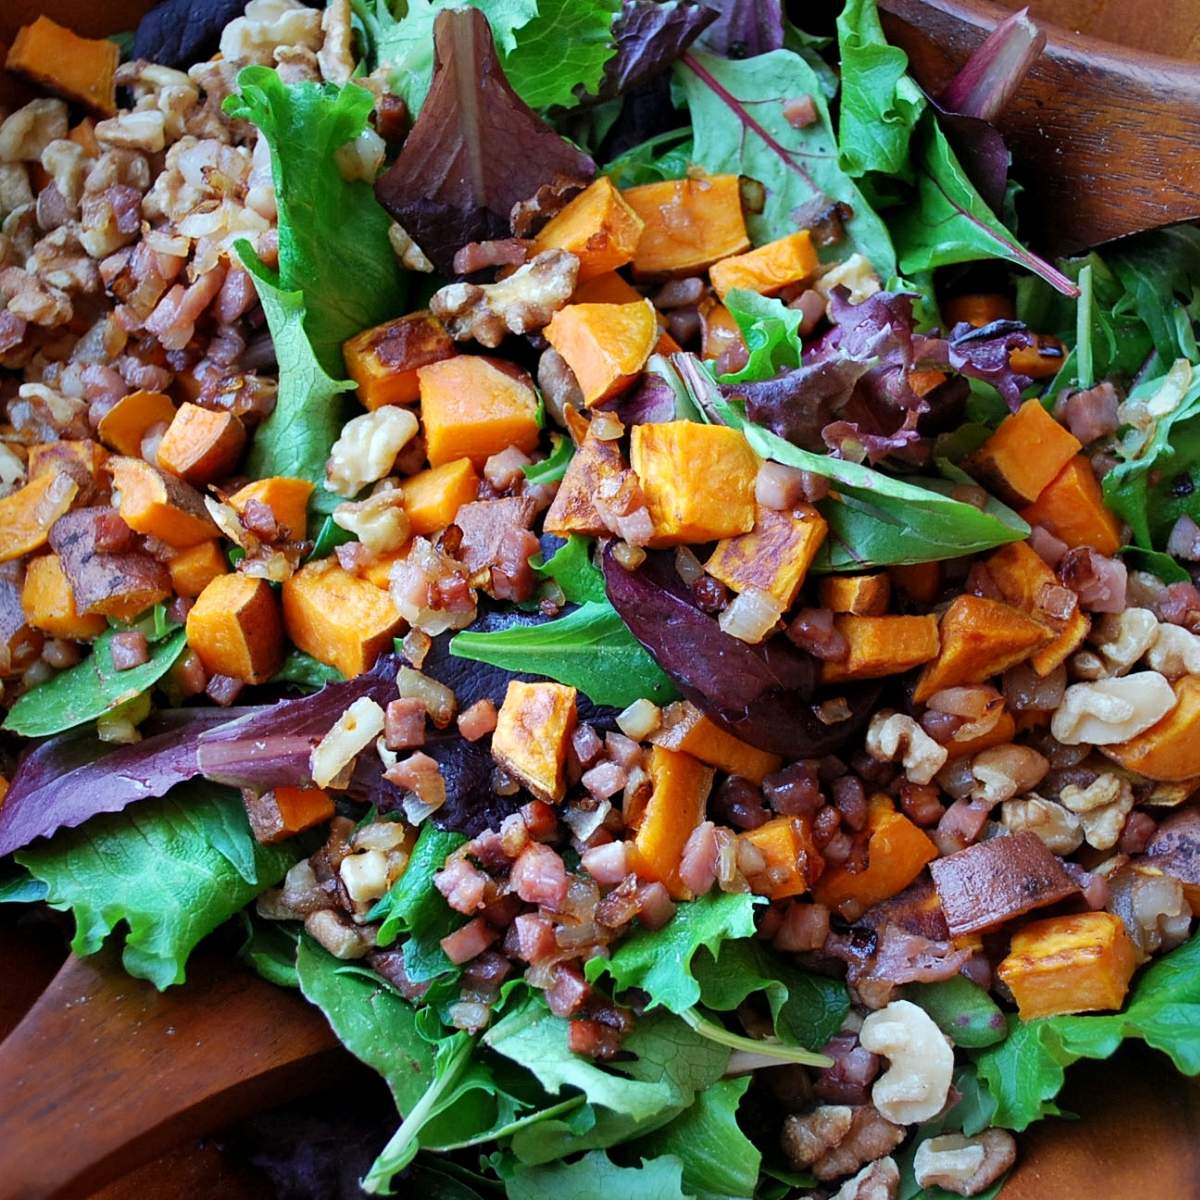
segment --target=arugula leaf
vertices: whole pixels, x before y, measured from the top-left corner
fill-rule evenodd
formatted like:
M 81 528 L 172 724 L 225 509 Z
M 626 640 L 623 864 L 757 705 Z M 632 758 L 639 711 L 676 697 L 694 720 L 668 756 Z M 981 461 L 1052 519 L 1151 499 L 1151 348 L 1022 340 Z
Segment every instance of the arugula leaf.
M 869 566 L 934 561 L 978 552 L 1027 537 L 1030 529 L 1013 511 L 991 499 L 986 512 L 952 498 L 953 482 L 921 479 L 921 486 L 881 473 L 863 465 L 805 451 L 745 418 L 737 406 L 722 400 L 713 403 L 723 422 L 741 430 L 759 456 L 821 475 L 834 481 L 839 498 L 821 502 L 821 509 L 829 524 L 829 537 L 814 563 L 814 570 L 851 570 Z
M 996 1105 L 993 1123 L 1019 1132 L 1044 1115 L 1058 1113 L 1052 1101 L 1063 1085 L 1065 1068 L 1081 1057 L 1101 1059 L 1111 1056 L 1124 1038 L 1136 1037 L 1168 1055 L 1181 1074 L 1200 1075 L 1200 935 L 1152 963 L 1137 980 L 1124 1013 L 1101 1016 L 1058 1016 L 1022 1022 L 1010 1017 L 1008 1037 L 1000 1044 L 982 1051 L 975 1060 L 979 1078 Z
M 916 123 L 925 107 L 924 94 L 906 73 L 908 55 L 885 40 L 874 0 L 849 0 L 837 19 L 842 81 L 838 136 L 840 165 L 854 179 L 873 171 L 901 177 L 909 173 L 909 145 Z
M 391 945 L 401 933 L 424 935 L 439 930 L 438 937 L 446 936 L 460 921 L 433 885 L 433 876 L 442 870 L 447 858 L 467 840 L 461 833 L 440 829 L 426 823 L 421 829 L 405 871 L 388 892 L 370 911 L 369 920 L 382 922 L 377 933 L 377 944 L 383 947 Z
M 100 717 L 144 693 L 162 679 L 186 649 L 186 633 L 176 626 L 169 636 L 150 645 L 147 663 L 121 672 L 113 666 L 111 649 L 116 630 L 108 630 L 94 642 L 92 652 L 87 658 L 22 695 L 11 708 L 2 726 L 3 730 L 29 737 L 41 737 L 59 733 Z
M 0 881 L 0 903 L 32 903 L 44 900 L 48 893 L 48 886 L 42 881 L 33 877 L 27 870 L 18 868 L 11 872 L 6 871 Z
M 239 915 L 245 926 L 246 939 L 238 951 L 238 957 L 269 982 L 281 987 L 300 988 L 297 970 L 297 954 L 303 927 L 298 923 L 264 920 L 244 909 Z
M 954 1041 L 955 1045 L 967 1048 L 980 1048 L 992 1045 L 1004 1039 L 1007 1027 L 1003 1014 L 985 989 L 961 975 L 940 982 L 910 985 L 905 992 L 906 998 L 925 1010 L 938 1027 Z
M 821 84 L 811 67 L 798 54 L 782 49 L 741 61 L 730 61 L 699 53 L 688 53 L 674 69 L 692 118 L 695 140 L 694 158 L 710 172 L 744 174 L 761 182 L 767 191 L 762 213 L 747 215 L 747 226 L 755 244 L 769 241 L 795 231 L 794 211 L 817 199 L 843 201 L 854 213 L 846 223 L 847 237 L 833 249 L 839 258 L 859 250 L 886 280 L 896 275 L 896 257 L 888 231 L 855 184 L 839 167 L 837 146 Z M 794 128 L 785 117 L 783 100 L 800 95 L 811 95 L 820 119 L 804 129 Z
M 1134 314 L 1146 327 L 1163 366 L 1182 356 L 1200 362 L 1196 344 L 1195 327 L 1200 315 L 1197 302 L 1200 291 L 1200 230 L 1192 225 L 1178 225 L 1148 233 L 1118 244 L 1118 249 L 1106 254 L 1106 260 L 1126 292 L 1115 307 L 1115 316 Z
M 680 128 L 658 134 L 631 148 L 609 162 L 603 169 L 617 187 L 625 188 L 659 181 L 684 178 L 694 159 L 694 148 L 691 128 Z
M 567 472 L 567 467 L 575 456 L 575 443 L 568 437 L 556 433 L 551 435 L 555 448 L 542 460 L 521 468 L 521 472 L 528 483 L 557 483 Z
M 589 601 L 603 602 L 607 599 L 603 575 L 592 559 L 593 540 L 577 534 L 571 534 L 564 545 L 560 547 L 551 558 L 540 566 L 535 564 L 534 568 L 538 573 L 556 582 L 568 602 L 577 604 Z
M 764 991 L 774 1020 L 776 1035 L 783 1041 L 818 1051 L 837 1033 L 849 1010 L 849 996 L 844 983 L 837 979 L 816 975 L 794 966 L 781 957 L 773 954 L 756 938 L 724 942 L 715 956 L 707 951 L 697 956 L 692 967 L 692 973 L 700 985 L 702 1005 L 720 1012 L 733 1011 L 753 992 Z
M 691 1106 L 672 1121 L 635 1144 L 635 1153 L 658 1156 L 671 1155 L 682 1163 L 683 1185 L 700 1200 L 715 1200 L 719 1197 L 750 1197 L 754 1195 L 762 1158 L 761 1153 L 737 1125 L 737 1109 L 751 1082 L 749 1075 L 725 1079 L 699 1093 Z
M 749 352 L 747 363 L 740 371 L 720 376 L 720 383 L 729 384 L 769 379 L 783 369 L 799 367 L 803 348 L 797 331 L 804 315 L 798 310 L 790 309 L 777 299 L 769 298 L 746 289 L 736 288 L 730 291 L 725 300 L 726 306 L 738 324 Z
M 562 1200 L 563 1196 L 575 1200 L 612 1200 L 616 1195 L 625 1200 L 691 1200 L 691 1193 L 683 1190 L 683 1164 L 678 1156 L 668 1155 L 644 1160 L 641 1167 L 623 1167 L 615 1165 L 602 1151 L 596 1151 L 575 1162 L 533 1167 L 518 1165 L 511 1179 L 506 1181 L 507 1200 Z
M 307 690 L 316 691 L 326 684 L 344 682 L 345 678 L 339 670 L 319 661 L 306 653 L 293 649 L 287 654 L 281 667 L 271 679 L 270 683 L 290 683 Z
M 48 885 L 47 903 L 54 909 L 72 909 L 77 927 L 71 950 L 82 956 L 96 952 L 120 921 L 129 925 L 123 953 L 124 966 L 131 975 L 152 981 L 159 989 L 184 981 L 186 960 L 195 944 L 267 888 L 277 883 L 300 856 L 300 849 L 288 843 L 267 847 L 253 840 L 239 796 L 230 790 L 202 784 L 179 787 L 162 799 L 144 801 L 118 814 L 98 815 L 80 829 L 59 832 L 52 840 L 19 850 L 15 859 Z
M 326 515 L 322 521 L 315 536 L 312 550 L 308 556 L 308 560 L 318 559 L 326 557 L 334 552 L 338 546 L 356 540 L 356 535 L 336 524 L 331 515 Z
M 673 919 L 660 930 L 637 929 L 619 945 L 610 958 L 595 956 L 586 963 L 585 974 L 591 983 L 606 973 L 611 976 L 617 991 L 637 987 L 650 995 L 650 1008 L 661 1006 L 674 1013 L 681 1013 L 695 1006 L 701 998 L 701 988 L 691 972 L 692 961 L 702 948 L 715 953 L 726 939 L 751 937 L 755 930 L 754 916 L 755 900 L 749 893 L 714 892 L 679 906 Z
M 1076 286 L 1059 271 L 1027 250 L 990 210 L 971 183 L 932 113 L 927 112 L 919 125 L 914 141 L 914 161 L 917 172 L 917 198 L 899 207 L 890 224 L 904 275 L 958 263 L 995 258 L 1008 260 L 1035 273 L 1065 295 L 1077 296 Z
M 1180 582 L 1186 583 L 1191 581 L 1191 576 L 1177 561 L 1168 554 L 1132 546 L 1124 546 L 1118 553 L 1130 569 L 1147 571 L 1155 575 L 1168 584 Z
M 552 621 L 489 633 L 460 632 L 450 641 L 450 654 L 510 670 L 542 675 L 582 690 L 594 703 L 624 707 L 645 696 L 660 705 L 678 697 L 674 684 L 633 636 L 609 602 L 588 600 L 577 608 Z

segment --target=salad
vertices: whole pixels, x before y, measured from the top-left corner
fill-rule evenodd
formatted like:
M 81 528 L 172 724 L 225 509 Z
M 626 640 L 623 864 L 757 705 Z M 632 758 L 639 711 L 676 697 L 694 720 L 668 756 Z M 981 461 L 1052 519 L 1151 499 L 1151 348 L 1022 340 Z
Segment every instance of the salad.
M 78 955 L 120 939 L 125 969 L 157 987 L 184 986 L 189 953 L 214 929 L 239 922 L 246 964 L 319 1007 L 346 1048 L 386 1080 L 397 1114 L 360 1188 L 451 1196 L 906 1200 L 998 1195 L 1027 1126 L 1054 1114 L 1066 1067 L 1137 1038 L 1200 1074 L 1200 811 L 1192 801 L 1200 776 L 1200 230 L 1175 227 L 1052 264 L 1019 240 L 1020 191 L 994 120 L 1040 49 L 1027 17 L 1006 21 L 937 98 L 920 91 L 869 0 L 847 0 L 828 37 L 800 30 L 769 0 L 488 0 L 466 8 L 438 2 L 163 0 L 128 38 L 87 40 L 41 16 L 14 39 L 6 67 L 34 89 L 0 124 L 0 612 L 5 794 L 0 810 L 0 900 L 71 912 Z

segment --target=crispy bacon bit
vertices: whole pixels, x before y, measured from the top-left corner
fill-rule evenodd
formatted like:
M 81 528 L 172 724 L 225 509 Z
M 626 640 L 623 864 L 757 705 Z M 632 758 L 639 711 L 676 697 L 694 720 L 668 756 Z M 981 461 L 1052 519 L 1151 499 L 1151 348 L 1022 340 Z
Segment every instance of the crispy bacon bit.
M 730 776 L 722 784 L 710 802 L 711 811 L 721 822 L 739 829 L 750 830 L 765 824 L 770 815 L 763 803 L 763 794 L 748 781 L 737 776 Z
M 560 908 L 566 898 L 568 882 L 565 866 L 560 855 L 550 847 L 534 841 L 522 851 L 513 867 L 510 877 L 510 887 L 525 902 L 544 906 L 551 909 Z
M 552 984 L 546 993 L 547 1005 L 555 1016 L 566 1018 L 580 1011 L 591 998 L 591 990 L 578 967 L 573 963 L 559 963 L 554 967 Z
M 458 730 L 465 739 L 471 742 L 477 741 L 493 732 L 497 723 L 497 710 L 494 702 L 487 697 L 478 701 L 459 714 L 457 721 Z
M 1094 612 L 1109 613 L 1121 613 L 1126 606 L 1127 569 L 1121 561 L 1104 556 L 1087 547 L 1078 547 L 1068 551 L 1057 567 L 1058 574 L 1064 585 L 1076 593 L 1081 606 Z
M 411 749 L 422 746 L 425 740 L 425 727 L 427 712 L 424 702 L 415 698 L 402 698 L 390 702 L 386 708 L 384 737 L 387 748 L 393 750 Z
M 782 770 L 765 778 L 763 784 L 763 794 L 773 810 L 781 815 L 813 817 L 825 802 L 815 768 L 808 763 L 799 762 L 790 765 Z
M 496 560 L 492 567 L 491 578 L 491 589 L 496 599 L 523 602 L 532 596 L 536 582 L 536 577 L 529 560 L 540 553 L 540 544 L 536 535 L 528 529 L 510 529 L 505 534 L 499 546 Z
M 480 998 L 494 997 L 501 985 L 511 973 L 513 966 L 511 961 L 498 952 L 489 950 L 475 958 L 465 970 L 462 977 L 462 985 L 465 992 L 469 992 Z
M 519 914 L 513 922 L 505 944 L 506 950 L 529 963 L 541 962 L 552 956 L 557 950 L 553 921 L 539 914 Z
M 690 835 L 684 847 L 679 868 L 680 881 L 696 896 L 705 895 L 713 886 L 717 878 L 719 847 L 714 824 L 710 821 L 703 821 Z
M 626 843 L 621 841 L 613 841 L 588 850 L 581 856 L 581 866 L 598 883 L 604 886 L 617 885 L 625 878 L 628 868 L 627 863 L 628 856 Z
M 446 899 L 448 905 L 457 911 L 467 914 L 476 912 L 483 906 L 488 877 L 463 857 L 449 859 L 444 868 L 434 876 L 434 886 Z
M 905 931 L 895 924 L 885 924 L 878 937 L 876 952 L 871 962 L 869 972 L 870 977 L 899 985 L 918 982 L 927 983 L 949 979 L 955 976 L 972 953 L 971 949 L 955 949 L 949 941 L 937 941 Z
M 1056 407 L 1055 414 L 1084 446 L 1116 432 L 1119 426 L 1118 412 L 1119 398 L 1112 383 L 1105 381 L 1092 388 L 1067 394 Z
M 638 918 L 644 927 L 651 930 L 660 929 L 671 920 L 675 912 L 675 906 L 665 886 L 657 881 L 640 886 L 638 893 Z
M 468 572 L 473 574 L 500 562 L 505 536 L 514 530 L 528 530 L 534 516 L 533 504 L 525 497 L 507 497 L 502 499 L 469 502 L 459 508 L 455 518 L 455 524 L 462 534 L 459 555 Z
M 880 1071 L 881 1058 L 859 1046 L 856 1034 L 839 1034 L 822 1048 L 821 1053 L 834 1060 L 832 1066 L 818 1071 L 813 1091 L 821 1099 L 831 1104 L 859 1105 L 868 1103 L 870 1086 Z
M 534 800 L 521 807 L 520 814 L 523 819 L 530 839 L 539 842 L 551 840 L 558 835 L 558 820 L 554 807 L 539 800 Z
M 404 963 L 403 947 L 386 950 L 374 950 L 367 955 L 366 962 L 374 970 L 393 985 L 404 999 L 415 1002 L 422 999 L 431 986 L 430 982 L 413 982 L 408 976 Z
M 226 675 L 216 674 L 209 678 L 205 690 L 206 694 L 219 706 L 228 707 L 234 703 L 245 686 L 243 681 Z
M 946 809 L 938 821 L 935 836 L 935 840 L 943 854 L 954 854 L 977 841 L 990 815 L 991 804 L 985 801 L 977 801 L 964 798 L 957 800 Z
M 499 938 L 499 931 L 490 925 L 482 917 L 477 917 L 440 941 L 443 951 L 454 964 L 459 965 L 470 961 L 489 948 Z
M 149 646 L 145 634 L 139 631 L 132 630 L 115 634 L 110 643 L 110 651 L 114 670 L 125 671 L 145 664 L 149 659 Z
M 800 129 L 806 128 L 814 123 L 818 117 L 816 106 L 811 95 L 803 95 L 783 101 L 783 116 L 793 128 Z
M 610 1026 L 599 1021 L 586 1018 L 572 1020 L 568 1028 L 568 1047 L 572 1053 L 580 1054 L 598 1061 L 605 1061 L 614 1057 L 620 1049 L 621 1039 L 619 1032 Z
M 830 912 L 826 906 L 814 903 L 793 902 L 789 903 L 780 925 L 773 937 L 773 946 L 781 952 L 797 953 L 820 950 L 828 936 L 830 927 Z
M 572 748 L 581 766 L 586 768 L 596 761 L 604 749 L 604 745 L 593 726 L 582 722 L 576 728 L 572 737 Z

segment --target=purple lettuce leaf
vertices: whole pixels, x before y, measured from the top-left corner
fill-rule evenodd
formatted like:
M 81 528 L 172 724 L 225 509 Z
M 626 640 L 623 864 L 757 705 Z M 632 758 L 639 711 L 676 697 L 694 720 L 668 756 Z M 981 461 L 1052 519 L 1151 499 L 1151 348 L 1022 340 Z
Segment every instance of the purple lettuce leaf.
M 638 424 L 661 423 L 675 420 L 677 415 L 675 391 L 664 377 L 647 371 L 635 387 L 621 395 L 611 408 L 626 426 Z
M 818 719 L 812 707 L 819 676 L 819 664 L 781 635 L 752 646 L 721 631 L 716 619 L 700 611 L 673 569 L 670 554 L 652 553 L 636 571 L 625 570 L 615 559 L 611 545 L 604 550 L 602 561 L 608 597 L 626 625 L 688 698 L 727 731 L 761 749 L 795 758 L 814 757 L 834 752 L 867 718 L 879 688 L 852 689 L 847 695 L 852 717 L 827 726 Z
M 512 206 L 534 195 L 540 186 L 557 177 L 587 182 L 596 173 L 593 161 L 567 142 L 520 100 L 504 77 L 486 18 L 478 9 L 456 9 L 439 12 L 434 25 L 435 49 L 434 73 L 428 95 L 396 161 L 375 185 L 378 201 L 401 224 L 443 274 L 453 275 L 453 254 L 466 243 L 509 236 Z
M 848 403 L 861 379 L 872 369 L 870 362 L 832 355 L 786 372 L 772 379 L 733 385 L 721 385 L 721 391 L 726 397 L 744 399 L 747 417 L 798 446 L 815 451 L 821 448 L 823 430 Z
M 200 775 L 196 736 L 203 730 L 229 720 L 231 711 L 217 708 L 190 708 L 160 712 L 143 726 L 143 740 L 114 750 L 111 743 L 102 742 L 86 727 L 50 738 L 29 750 L 20 761 L 0 811 L 0 858 L 62 828 L 75 828 L 97 814 L 118 812 L 136 801 L 160 797 L 176 785 Z
M 717 11 L 718 17 L 702 38 L 705 48 L 724 57 L 738 59 L 752 57 L 782 48 L 784 44 L 785 30 L 781 0 L 705 0 L 706 4 Z
M 222 30 L 231 20 L 242 15 L 245 7 L 243 0 L 162 0 L 143 16 L 135 31 L 132 57 L 183 69 L 198 61 L 206 58 L 217 48 Z
M 952 329 L 948 339 L 929 342 L 931 356 L 943 361 L 946 369 L 961 376 L 987 381 L 996 387 L 1012 411 L 1016 411 L 1021 402 L 1021 394 L 1032 382 L 1032 378 L 1011 368 L 1009 357 L 1012 351 L 1026 348 L 1034 344 L 1034 339 L 1022 322 L 1011 320 L 998 320 L 977 328 L 962 321 Z

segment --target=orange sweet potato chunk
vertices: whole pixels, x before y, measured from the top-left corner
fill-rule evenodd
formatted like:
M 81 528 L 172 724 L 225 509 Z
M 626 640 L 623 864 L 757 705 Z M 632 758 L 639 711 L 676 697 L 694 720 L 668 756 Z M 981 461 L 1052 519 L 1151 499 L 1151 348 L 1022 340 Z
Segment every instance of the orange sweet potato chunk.
M 757 850 L 765 861 L 765 869 L 747 874 L 751 891 L 776 901 L 806 892 L 823 871 L 824 862 L 812 837 L 810 822 L 802 818 L 779 816 L 754 829 L 738 835 L 743 841 Z
M 563 537 L 576 533 L 589 536 L 605 536 L 609 531 L 592 500 L 605 480 L 615 484 L 630 471 L 624 461 L 618 442 L 599 439 L 589 429 L 576 453 L 568 464 L 564 477 L 544 520 L 544 531 Z
M 386 590 L 346 572 L 334 559 L 328 558 L 309 563 L 284 582 L 282 590 L 283 617 L 288 636 L 297 647 L 350 678 L 370 669 L 381 653 L 388 649 L 403 622 Z
M 429 463 L 436 467 L 466 456 L 478 470 L 487 458 L 513 444 L 527 453 L 536 447 L 540 433 L 537 420 L 538 405 L 532 384 L 525 374 L 487 357 L 462 355 L 417 369 L 423 422 Z
M 335 804 L 327 792 L 320 788 L 284 786 L 257 796 L 243 791 L 243 797 L 250 826 L 255 840 L 261 844 L 275 844 L 326 821 L 335 814 Z
M 645 223 L 633 260 L 634 276 L 692 275 L 729 256 L 740 254 L 751 247 L 742 211 L 739 178 L 735 175 L 689 177 L 682 180 L 655 182 L 623 191 L 623 198 Z
M 104 470 L 108 457 L 108 451 L 98 443 L 89 439 L 82 439 L 36 444 L 29 447 L 27 473 L 29 481 L 45 473 L 66 472 L 83 485 L 83 492 L 92 495 L 107 490 Z M 92 485 L 86 484 L 89 478 Z
M 188 484 L 140 459 L 117 456 L 110 461 L 115 490 L 120 494 L 119 512 L 126 524 L 136 532 L 157 538 L 176 548 L 185 548 L 219 536 L 219 531 L 205 508 L 201 494 Z
M 1187 780 L 1200 775 L 1200 676 L 1183 676 L 1173 685 L 1176 697 L 1176 705 L 1153 726 L 1129 741 L 1101 747 L 1104 753 L 1125 768 L 1157 781 L 1172 782 Z
M 679 871 L 683 850 L 689 837 L 704 818 L 705 808 L 715 772 L 690 755 L 655 745 L 651 750 L 648 768 L 652 783 L 652 790 L 630 850 L 630 867 L 640 878 L 662 883 L 676 900 L 691 899 L 691 892 L 680 882 Z
M 746 779 L 757 785 L 768 775 L 778 770 L 783 762 L 780 756 L 763 751 L 730 734 L 708 718 L 702 711 L 687 700 L 669 704 L 663 713 L 661 727 L 649 738 L 655 745 L 689 754 L 706 764 Z
M 1062 1014 L 1121 1009 L 1137 960 L 1137 953 L 1119 916 L 1106 912 L 1090 912 L 1051 917 L 1028 923 L 1012 937 L 1009 953 L 996 972 L 1015 997 L 1022 1021 Z
M 818 266 L 818 257 L 808 230 L 801 230 L 741 254 L 728 257 L 714 264 L 709 271 L 712 285 L 723 301 L 734 288 L 743 288 L 769 296 L 777 293 L 787 286 L 802 282 L 812 276 Z
M 83 641 L 93 640 L 107 629 L 107 621 L 102 615 L 77 613 L 74 593 L 57 554 L 51 553 L 34 558 L 27 564 L 21 595 L 21 603 L 29 625 L 52 637 Z
M 107 117 L 115 115 L 116 105 L 114 76 L 120 57 L 120 50 L 114 40 L 83 38 L 43 14 L 33 22 L 18 31 L 4 63 L 8 70 L 25 76 L 46 89 L 68 100 L 82 104 Z
M 59 518 L 69 511 L 79 493 L 79 485 L 71 475 L 58 472 L 46 472 L 31 479 L 21 488 L 0 500 L 0 563 L 14 560 L 45 546 L 51 528 Z
M 1009 354 L 1009 364 L 1013 370 L 1035 379 L 1042 379 L 1054 377 L 1062 367 L 1066 354 L 1066 349 L 1063 343 L 1054 337 L 1039 334 L 1035 336 L 1035 341 L 1032 346 L 1014 350 Z
M 644 298 L 632 284 L 616 271 L 610 271 L 579 281 L 571 298 L 571 304 L 626 304 L 639 302 Z
M 878 795 L 871 798 L 868 822 L 870 834 L 867 866 L 863 871 L 852 872 L 844 867 L 835 867 L 825 872 L 813 890 L 817 902 L 835 907 L 847 901 L 853 901 L 865 908 L 896 895 L 914 881 L 928 863 L 938 856 L 937 847 L 927 835 L 903 814 L 896 812 L 890 797 Z
M 357 385 L 360 402 L 370 411 L 389 404 L 411 404 L 419 399 L 418 369 L 452 357 L 457 353 L 454 343 L 438 318 L 428 311 L 418 311 L 366 330 L 347 340 L 342 346 L 347 372 Z
M 492 740 L 492 752 L 497 762 L 534 795 L 545 802 L 558 804 L 564 797 L 566 788 L 565 769 L 569 745 L 576 723 L 576 688 L 546 681 L 529 683 L 513 680 L 508 685 Z
M 995 432 L 969 460 L 968 468 L 1007 503 L 1020 506 L 1032 503 L 1082 448 L 1078 439 L 1048 413 L 1037 398 L 1025 402 L 1018 411 L 1005 418 Z
M 927 562 L 914 564 L 902 564 L 889 568 L 889 575 L 896 590 L 916 603 L 924 605 L 932 604 L 940 594 L 943 584 L 943 568 L 941 562 Z
M 848 657 L 842 661 L 827 661 L 822 664 L 821 682 L 828 683 L 875 678 L 901 673 L 938 656 L 940 642 L 937 618 L 931 615 L 909 616 L 860 616 L 840 613 L 834 619 L 835 628 L 845 636 L 848 647 Z
M 464 457 L 426 470 L 404 480 L 402 484 L 405 511 L 408 516 L 412 535 L 422 536 L 442 530 L 452 523 L 461 506 L 478 498 L 479 478 L 469 458 Z
M 1020 515 L 1031 525 L 1040 525 L 1071 547 L 1089 546 L 1105 555 L 1114 555 L 1122 543 L 1120 521 L 1105 505 L 1100 485 L 1087 459 L 1081 455 L 1071 459 L 1041 493 L 1036 502 L 1021 511 Z
M 1007 296 L 997 293 L 967 293 L 941 301 L 941 311 L 947 328 L 964 321 L 977 328 L 998 320 L 1015 318 L 1015 306 Z
M 956 597 L 943 615 L 940 624 L 941 648 L 937 659 L 926 667 L 918 680 L 914 695 L 916 702 L 923 702 L 936 692 L 948 687 L 980 683 L 1022 661 L 1053 639 L 1053 633 L 1047 627 L 1008 604 L 968 594 Z
M 274 476 L 251 482 L 231 495 L 228 502 L 240 516 L 249 500 L 257 500 L 271 510 L 277 524 L 290 540 L 300 540 L 304 538 L 307 526 L 307 506 L 314 487 L 310 481 L 292 477 Z
M 614 270 L 632 260 L 642 233 L 644 223 L 607 176 L 600 176 L 547 223 L 534 239 L 534 253 L 555 248 L 568 251 L 579 259 L 579 281 L 587 280 Z
M 648 300 L 642 299 L 628 304 L 570 304 L 559 310 L 545 328 L 544 336 L 570 367 L 582 390 L 584 402 L 589 407 L 618 394 L 634 382 L 654 348 L 659 335 L 655 310 Z
M 219 542 L 215 539 L 202 542 L 178 552 L 167 564 L 173 589 L 177 595 L 187 598 L 194 598 L 200 595 L 212 580 L 228 572 L 230 568 Z
M 150 427 L 161 423 L 170 425 L 177 409 L 171 399 L 163 393 L 139 389 L 123 397 L 102 417 L 97 428 L 97 435 L 106 446 L 120 454 L 140 458 L 142 441 Z
M 253 684 L 266 682 L 279 668 L 283 660 L 284 639 L 278 601 L 268 581 L 230 572 L 213 579 L 196 600 L 186 619 L 187 640 L 210 674 L 222 674 Z
M 227 476 L 234 470 L 246 442 L 246 431 L 239 418 L 231 412 L 211 410 L 191 403 L 184 403 L 176 412 L 159 445 L 158 462 L 164 469 L 194 485 L 202 486 Z
M 654 529 L 651 545 L 658 547 L 707 542 L 750 532 L 756 519 L 755 486 L 759 461 L 743 435 L 732 428 L 684 421 L 634 425 L 631 437 L 631 464 L 644 492 Z
M 843 613 L 860 616 L 881 616 L 887 612 L 891 595 L 891 580 L 887 573 L 870 575 L 834 575 L 821 579 L 819 587 L 819 602 L 821 607 L 829 609 L 835 613 Z
M 827 523 L 818 511 L 810 505 L 802 504 L 787 512 L 758 506 L 754 528 L 750 532 L 720 541 L 704 566 L 707 572 L 737 593 L 752 587 L 771 595 L 783 612 L 792 606 L 827 532 Z

